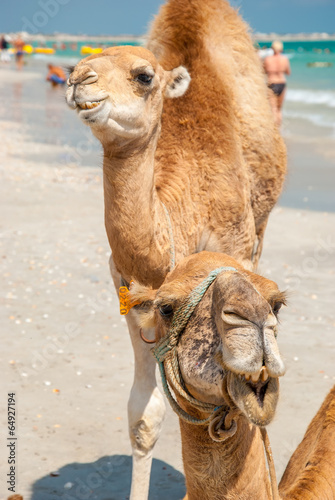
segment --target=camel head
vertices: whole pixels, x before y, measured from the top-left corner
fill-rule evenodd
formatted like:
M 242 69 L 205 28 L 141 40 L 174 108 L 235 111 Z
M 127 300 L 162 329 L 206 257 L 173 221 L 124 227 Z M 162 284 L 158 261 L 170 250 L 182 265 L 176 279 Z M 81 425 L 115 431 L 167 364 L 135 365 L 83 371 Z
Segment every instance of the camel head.
M 167 334 L 173 324 L 175 312 L 187 301 L 190 294 L 213 270 L 224 266 L 229 268 L 219 273 L 207 290 L 193 312 L 179 338 L 177 350 L 181 373 L 189 393 L 198 400 L 216 405 L 223 405 L 228 396 L 240 412 L 252 423 L 259 426 L 266 426 L 274 416 L 279 394 L 279 377 L 283 375 L 285 370 L 277 344 L 278 311 L 285 302 L 285 297 L 274 282 L 246 270 L 232 258 L 223 254 L 207 252 L 202 252 L 187 257 L 175 267 L 158 290 L 154 290 L 135 284 L 131 287 L 131 301 L 139 301 L 138 309 L 142 326 L 156 326 L 156 342 Z
M 93 132 L 103 144 L 107 142 L 123 142 L 150 136 L 155 129 L 159 126 L 163 103 L 163 97 L 178 97 L 184 94 L 188 87 L 191 78 L 184 67 L 179 67 L 167 72 L 159 65 L 154 55 L 148 50 L 141 47 L 121 46 L 110 48 L 81 60 L 75 67 L 68 80 L 68 88 L 66 94 L 66 101 L 69 106 L 77 111 L 79 116 L 84 123 L 90 126 Z

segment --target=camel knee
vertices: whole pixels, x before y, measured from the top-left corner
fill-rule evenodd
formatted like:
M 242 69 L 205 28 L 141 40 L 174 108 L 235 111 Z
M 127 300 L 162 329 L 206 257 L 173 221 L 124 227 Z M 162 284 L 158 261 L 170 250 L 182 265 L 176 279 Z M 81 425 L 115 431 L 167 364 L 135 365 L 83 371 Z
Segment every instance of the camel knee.
M 143 405 L 143 398 L 130 398 L 128 405 L 129 433 L 132 446 L 134 451 L 141 455 L 147 455 L 153 448 L 159 436 L 166 410 L 163 396 L 162 395 L 157 388 L 155 388 L 145 406 L 135 404 L 140 400 Z
M 129 429 L 130 433 L 130 437 L 133 450 L 140 455 L 147 455 L 153 448 L 158 438 L 160 431 L 150 420 L 143 418 L 138 421 Z
M 144 456 L 150 453 L 154 446 L 160 434 L 162 423 L 164 419 L 165 407 L 164 408 L 164 413 L 156 416 L 154 419 L 149 417 L 144 416 L 135 422 L 131 424 L 129 421 L 129 430 L 130 438 L 133 450 L 136 454 Z

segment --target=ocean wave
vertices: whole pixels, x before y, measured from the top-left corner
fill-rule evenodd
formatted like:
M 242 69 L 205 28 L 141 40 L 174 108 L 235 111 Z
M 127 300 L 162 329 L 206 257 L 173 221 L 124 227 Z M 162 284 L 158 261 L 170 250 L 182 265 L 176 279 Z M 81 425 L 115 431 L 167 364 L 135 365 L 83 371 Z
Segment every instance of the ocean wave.
M 326 90 L 327 91 L 318 90 L 296 89 L 288 89 L 285 97 L 287 101 L 299 103 L 308 104 L 324 105 L 335 109 L 335 92 Z
M 283 114 L 285 118 L 290 119 L 298 119 L 307 121 L 319 127 L 325 127 L 333 129 L 333 132 L 335 132 L 335 121 L 330 119 L 327 117 L 321 114 L 303 112 L 299 112 L 284 110 Z

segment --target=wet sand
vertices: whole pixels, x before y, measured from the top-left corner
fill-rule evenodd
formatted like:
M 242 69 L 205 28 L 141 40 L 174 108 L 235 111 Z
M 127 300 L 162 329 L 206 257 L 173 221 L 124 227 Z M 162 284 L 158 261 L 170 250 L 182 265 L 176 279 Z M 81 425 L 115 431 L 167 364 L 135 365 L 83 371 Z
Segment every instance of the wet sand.
M 61 101 L 61 93 L 52 93 L 43 81 L 41 69 L 27 68 L 19 76 L 12 68 L 1 68 L 0 92 L 6 97 L 0 116 L 1 146 L 0 150 L 1 256 L 2 297 L 1 320 L 1 425 L 3 439 L 7 438 L 6 411 L 7 392 L 15 392 L 17 404 L 17 477 L 16 492 L 22 494 L 25 500 L 124 499 L 128 498 L 131 469 L 130 448 L 127 433 L 126 406 L 133 375 L 133 355 L 124 319 L 120 315 L 108 268 L 109 249 L 103 223 L 103 204 L 99 145 L 87 137 L 88 149 L 79 141 L 87 131 Z M 289 457 L 301 439 L 308 423 L 335 382 L 335 317 L 334 313 L 335 233 L 335 206 L 327 203 L 328 213 L 322 205 L 325 190 L 334 202 L 334 189 L 330 188 L 331 177 L 327 177 L 333 152 L 327 141 L 328 155 L 321 155 L 318 144 L 308 143 L 309 168 L 302 170 L 307 147 L 301 142 L 289 140 L 290 173 L 281 203 L 272 213 L 267 230 L 260 272 L 278 283 L 281 288 L 289 290 L 289 306 L 282 311 L 279 342 L 288 370 L 281 382 L 281 398 L 276 418 L 269 430 L 278 477 L 282 474 Z M 185 491 L 177 418 L 168 407 L 163 433 L 155 449 L 150 500 L 181 499 Z M 0 451 L 0 500 L 6 499 L 7 450 L 3 440 Z M 323 176 L 317 175 L 312 165 L 323 166 Z M 310 190 L 315 174 L 320 181 L 316 189 Z M 306 209 L 311 196 L 313 200 L 312 210 Z

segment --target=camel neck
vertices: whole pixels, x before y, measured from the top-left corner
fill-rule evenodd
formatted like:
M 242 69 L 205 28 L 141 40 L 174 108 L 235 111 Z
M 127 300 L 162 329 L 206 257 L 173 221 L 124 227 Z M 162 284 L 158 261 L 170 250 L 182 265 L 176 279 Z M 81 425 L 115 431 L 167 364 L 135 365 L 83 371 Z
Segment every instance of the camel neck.
M 237 431 L 234 436 L 223 442 L 214 442 L 210 437 L 206 426 L 196 426 L 180 420 L 182 443 L 182 448 L 188 496 L 188 500 L 227 500 L 238 498 L 264 500 L 271 498 L 271 493 L 260 430 L 256 427 L 248 423 L 243 416 L 238 419 Z
M 170 247 L 169 234 L 163 206 L 160 202 L 155 188 L 154 169 L 154 158 L 156 147 L 156 138 L 154 134 L 150 141 L 143 147 L 136 147 L 130 148 L 125 152 L 116 151 L 112 152 L 105 150 L 103 165 L 105 212 L 105 222 L 106 230 L 116 267 L 123 277 L 128 281 L 135 279 L 146 285 L 150 284 L 156 286 L 160 285 L 169 269 L 169 255 Z

